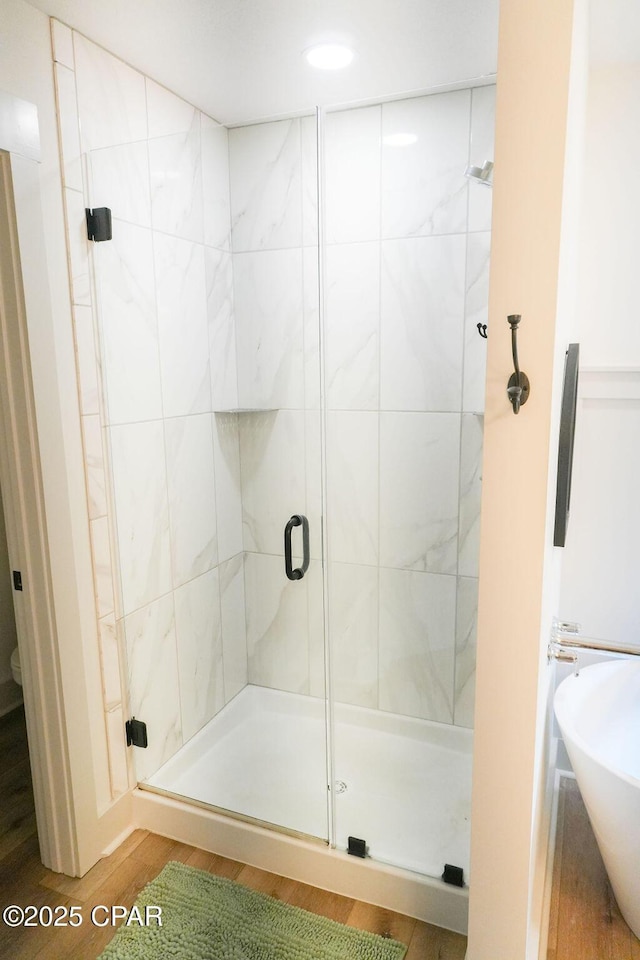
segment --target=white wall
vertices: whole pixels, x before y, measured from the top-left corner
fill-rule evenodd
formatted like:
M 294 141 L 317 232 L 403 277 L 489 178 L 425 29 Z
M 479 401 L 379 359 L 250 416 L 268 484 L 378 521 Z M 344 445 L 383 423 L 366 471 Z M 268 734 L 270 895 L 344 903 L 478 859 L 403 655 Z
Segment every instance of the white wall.
M 637 546 L 640 539 L 640 507 L 637 496 L 638 454 L 640 447 L 640 372 L 621 374 L 582 370 L 579 392 L 570 517 L 563 569 L 560 609 L 561 619 L 578 623 L 582 636 L 602 639 L 623 646 L 639 646 L 640 603 L 637 586 L 638 561 Z
M 637 586 L 637 546 L 640 536 L 640 502 L 637 495 L 638 453 L 640 446 L 640 326 L 637 321 L 638 222 L 636 212 L 640 207 L 640 180 L 637 173 L 637 159 L 640 154 L 640 123 L 637 106 L 640 95 L 640 63 L 600 64 L 591 67 L 589 78 L 585 175 L 582 197 L 584 227 L 579 248 L 579 301 L 580 381 L 569 532 L 563 569 L 560 612 L 563 619 L 579 622 L 582 634 L 623 645 L 639 643 L 640 601 Z
M 640 118 L 637 107 L 640 96 L 640 62 L 592 65 L 589 76 L 587 130 L 583 201 L 583 227 L 580 252 L 580 285 L 579 302 L 581 367 L 640 367 L 640 324 L 634 321 L 637 311 L 638 238 L 639 230 L 636 212 L 640 207 L 640 178 L 638 174 L 638 158 L 640 154 Z M 616 16 L 614 3 L 611 15 Z

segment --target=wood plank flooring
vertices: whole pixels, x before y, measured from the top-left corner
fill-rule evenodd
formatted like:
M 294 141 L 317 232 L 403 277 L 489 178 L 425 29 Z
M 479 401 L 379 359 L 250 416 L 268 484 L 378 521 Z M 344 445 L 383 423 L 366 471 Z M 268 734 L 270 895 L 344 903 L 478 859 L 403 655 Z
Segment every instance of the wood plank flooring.
M 547 960 L 640 960 L 640 942 L 629 929 L 622 917 L 616 904 L 576 781 L 571 778 L 561 778 L 560 785 L 557 831 L 553 875 Z
M 40 864 L 23 712 L 20 708 L 0 720 L 0 909 L 10 904 L 45 906 L 81 906 L 84 922 L 79 928 L 7 928 L 0 919 L 0 960 L 58 960 L 63 956 L 94 960 L 113 936 L 113 927 L 95 928 L 89 921 L 91 908 L 97 904 L 130 906 L 143 886 L 157 875 L 168 860 L 178 860 L 239 882 L 284 901 L 356 927 L 399 939 L 408 945 L 406 960 L 464 960 L 467 939 L 417 920 L 287 879 L 144 831 L 136 831 L 109 857 L 102 860 L 80 880 L 49 872 Z M 615 903 L 576 782 L 570 778 L 561 779 L 547 960 L 640 960 L 640 943 L 624 922 Z
M 114 927 L 93 927 L 90 917 L 92 907 L 99 904 L 131 906 L 141 888 L 156 876 L 168 860 L 176 860 L 233 880 L 287 902 L 346 924 L 400 940 L 408 946 L 406 960 L 464 960 L 467 938 L 400 914 L 319 889 L 140 830 L 136 831 L 110 856 L 100 861 L 82 878 L 76 879 L 53 873 L 42 866 L 39 860 L 23 713 L 18 710 L 0 720 L 0 755 L 3 759 L 0 777 L 0 911 L 10 904 L 44 906 L 78 906 L 82 907 L 83 923 L 80 927 L 7 928 L 0 919 L 0 960 L 58 960 L 62 957 L 95 960 L 114 934 Z

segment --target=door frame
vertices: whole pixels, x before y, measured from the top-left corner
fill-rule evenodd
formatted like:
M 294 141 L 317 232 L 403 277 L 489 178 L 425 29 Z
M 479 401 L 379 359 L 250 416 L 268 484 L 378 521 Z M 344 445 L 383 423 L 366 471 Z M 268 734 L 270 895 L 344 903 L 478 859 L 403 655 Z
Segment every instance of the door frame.
M 38 107 L 0 90 L 0 151 L 4 151 L 2 170 L 4 218 L 2 291 L 12 311 L 0 310 L 0 482 L 3 490 L 10 564 L 23 573 L 23 590 L 14 596 L 38 834 L 43 864 L 55 871 L 80 877 L 133 830 L 131 788 L 115 797 L 111 788 L 90 548 L 88 501 L 83 463 L 71 307 L 65 259 L 62 183 L 57 150 L 41 154 Z
M 0 478 L 5 510 L 10 567 L 21 572 L 22 590 L 13 594 L 23 685 L 25 711 L 40 853 L 44 864 L 52 869 L 73 875 L 78 872 L 78 850 L 57 635 L 36 414 L 33 388 L 22 262 L 19 221 L 23 232 L 36 218 L 40 202 L 36 142 L 29 144 L 2 129 L 0 147 L 0 305 Z M 30 231 L 28 258 L 46 292 L 46 259 L 41 230 L 35 235 Z M 33 117 L 36 109 L 3 95 L 3 101 L 12 100 L 18 105 L 15 113 Z

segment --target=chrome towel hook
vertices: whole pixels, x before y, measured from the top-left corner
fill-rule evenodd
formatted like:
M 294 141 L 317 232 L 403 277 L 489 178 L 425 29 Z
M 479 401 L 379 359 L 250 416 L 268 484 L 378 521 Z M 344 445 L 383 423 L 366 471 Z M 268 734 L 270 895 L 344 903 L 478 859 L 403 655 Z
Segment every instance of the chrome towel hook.
M 530 383 L 526 374 L 520 370 L 518 358 L 517 341 L 517 332 L 519 324 L 521 320 L 521 315 L 509 315 L 507 318 L 511 328 L 512 352 L 514 367 L 515 372 L 510 376 L 507 386 L 507 395 L 512 405 L 514 414 L 518 414 L 520 407 L 527 401 L 530 391 Z

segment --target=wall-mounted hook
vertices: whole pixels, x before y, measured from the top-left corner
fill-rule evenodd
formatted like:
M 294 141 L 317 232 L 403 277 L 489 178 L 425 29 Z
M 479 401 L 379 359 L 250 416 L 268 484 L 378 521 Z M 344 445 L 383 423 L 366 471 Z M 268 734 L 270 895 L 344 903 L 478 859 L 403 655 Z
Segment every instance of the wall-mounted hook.
M 512 405 L 514 414 L 518 414 L 520 407 L 527 401 L 530 391 L 530 384 L 527 375 L 519 369 L 517 345 L 517 330 L 521 319 L 521 315 L 509 315 L 507 319 L 511 327 L 512 353 L 515 372 L 511 376 L 508 382 L 507 389 L 508 398 Z
M 477 329 L 479 334 L 482 338 L 487 339 L 488 336 L 487 331 L 487 324 L 483 324 L 479 322 L 477 325 Z

